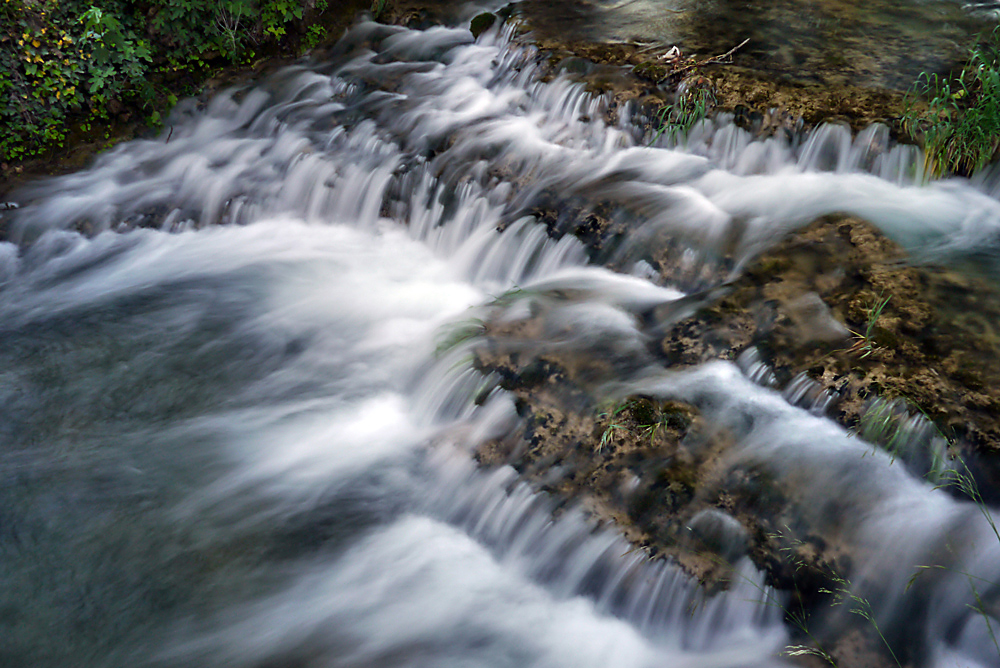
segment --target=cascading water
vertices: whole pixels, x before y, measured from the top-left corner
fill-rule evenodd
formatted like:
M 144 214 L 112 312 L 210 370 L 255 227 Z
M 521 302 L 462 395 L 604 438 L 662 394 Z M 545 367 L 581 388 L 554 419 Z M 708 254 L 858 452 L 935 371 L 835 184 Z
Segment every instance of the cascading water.
M 970 614 L 971 596 L 960 575 L 935 579 L 916 614 L 902 599 L 906 580 L 891 573 L 901 559 L 916 567 L 929 551 L 951 544 L 953 572 L 996 583 L 1000 553 L 975 505 L 957 503 L 883 458 L 830 422 L 747 380 L 728 362 L 678 374 L 660 367 L 647 350 L 642 315 L 684 306 L 684 290 L 705 285 L 816 216 L 837 211 L 863 215 L 916 254 L 938 257 L 996 246 L 1000 206 L 984 183 L 914 184 L 919 157 L 903 146 L 890 149 L 878 127 L 852 141 L 846 129 L 821 128 L 803 144 L 754 140 L 723 118 L 699 127 L 684 148 L 651 147 L 630 107 L 615 108 L 615 123 L 605 121 L 614 102 L 563 76 L 544 82 L 536 51 L 512 43 L 510 28 L 473 38 L 466 28 L 406 29 L 362 22 L 350 31 L 325 62 L 292 66 L 255 87 L 218 95 L 202 110 L 193 101 L 178 106 L 160 138 L 121 145 L 83 172 L 29 186 L 3 221 L 10 243 L 0 246 L 2 457 L 0 461 L 0 665 L 9 666 L 778 665 L 787 637 L 778 596 L 746 559 L 731 590 L 709 596 L 670 562 L 646 560 L 611 527 L 595 528 L 581 511 L 561 509 L 517 480 L 512 469 L 477 471 L 469 454 L 479 443 L 512 432 L 519 419 L 509 396 L 470 364 L 470 342 L 442 345 L 449 331 L 488 312 L 516 319 L 528 293 L 552 298 L 545 329 L 518 345 L 606 355 L 607 371 L 593 385 L 615 380 L 652 395 L 683 398 L 737 434 L 741 456 L 809 485 L 816 516 L 834 525 L 859 554 L 854 576 L 889 633 L 912 632 L 930 665 L 995 665 L 989 614 Z M 532 209 L 553 199 L 569 211 L 611 201 L 626 234 L 598 252 L 538 222 Z M 672 243 L 688 272 L 673 287 L 656 284 L 646 257 L 654 240 Z

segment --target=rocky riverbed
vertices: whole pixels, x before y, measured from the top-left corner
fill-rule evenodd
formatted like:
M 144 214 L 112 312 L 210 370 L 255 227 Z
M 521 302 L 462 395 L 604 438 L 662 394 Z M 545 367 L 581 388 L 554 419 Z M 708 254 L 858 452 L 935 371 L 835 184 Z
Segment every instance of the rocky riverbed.
M 760 382 L 783 391 L 789 400 L 828 416 L 855 433 L 879 425 L 874 441 L 891 448 L 894 433 L 924 448 L 942 447 L 940 469 L 921 473 L 947 477 L 946 468 L 972 471 L 986 500 L 997 500 L 997 351 L 995 291 L 985 278 L 911 263 L 900 248 L 864 221 L 835 215 L 816 221 L 750 262 L 736 278 L 700 293 L 681 310 L 649 314 L 649 350 L 668 369 L 680 369 L 717 359 L 739 360 L 745 371 Z M 793 595 L 786 611 L 803 643 L 822 648 L 839 665 L 895 665 L 873 626 L 860 618 L 821 640 L 809 637 L 806 620 L 826 617 L 845 590 L 854 555 L 827 523 L 809 521 L 810 492 L 734 454 L 734 434 L 704 420 L 695 404 L 637 395 L 609 398 L 594 381 L 608 376 L 602 363 L 614 355 L 564 356 L 553 350 L 533 355 L 517 343 L 545 326 L 546 309 L 540 305 L 528 318 L 487 323 L 485 343 L 478 349 L 478 367 L 503 377 L 503 386 L 515 395 L 525 427 L 514 436 L 487 443 L 478 453 L 483 466 L 511 464 L 536 485 L 569 503 L 584 505 L 601 521 L 617 524 L 635 545 L 651 556 L 676 560 L 710 589 L 727 586 L 731 565 L 747 554 L 769 577 L 769 583 Z M 678 278 L 666 252 L 658 268 L 665 282 Z M 930 453 L 909 453 L 914 466 L 928 466 Z

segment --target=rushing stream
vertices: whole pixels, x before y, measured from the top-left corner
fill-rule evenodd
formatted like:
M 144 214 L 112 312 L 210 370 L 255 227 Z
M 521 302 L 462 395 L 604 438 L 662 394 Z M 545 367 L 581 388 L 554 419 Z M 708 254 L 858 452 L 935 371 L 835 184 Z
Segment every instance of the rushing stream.
M 911 147 L 890 148 L 884 127 L 852 137 L 843 127 L 823 127 L 804 139 L 754 141 L 724 117 L 698 127 L 684 148 L 653 145 L 643 115 L 564 76 L 544 81 L 538 55 L 496 27 L 475 41 L 465 27 L 413 30 L 361 22 L 324 61 L 294 66 L 255 86 L 178 106 L 160 137 L 119 146 L 81 173 L 37 183 L 16 195 L 20 209 L 3 214 L 11 242 L 0 247 L 0 666 L 281 666 L 782 666 L 789 637 L 777 594 L 746 559 L 731 590 L 710 596 L 670 562 L 647 559 L 616 531 L 534 492 L 507 467 L 480 471 L 469 454 L 476 444 L 514 430 L 518 418 L 510 398 L 471 366 L 466 345 L 441 346 L 449 329 L 486 309 L 517 311 L 523 302 L 496 298 L 513 289 L 564 296 L 535 346 L 611 352 L 606 379 L 647 394 L 688 401 L 736 435 L 739 454 L 810 490 L 817 524 L 830 523 L 857 555 L 851 581 L 892 641 L 913 643 L 924 666 L 997 666 L 994 612 L 971 610 L 979 596 L 992 611 L 1000 594 L 1000 544 L 977 506 L 954 500 L 823 417 L 793 404 L 724 361 L 682 372 L 663 368 L 647 350 L 641 314 L 675 301 L 822 214 L 845 211 L 865 217 L 919 257 L 992 256 L 1000 239 L 1000 205 L 988 179 L 916 185 L 920 156 Z M 593 253 L 570 233 L 558 238 L 529 213 L 541 200 L 577 208 L 610 201 L 631 231 L 620 244 Z M 673 242 L 689 273 L 673 285 L 657 284 L 646 255 L 656 240 Z M 933 559 L 948 569 L 907 597 L 912 569 Z

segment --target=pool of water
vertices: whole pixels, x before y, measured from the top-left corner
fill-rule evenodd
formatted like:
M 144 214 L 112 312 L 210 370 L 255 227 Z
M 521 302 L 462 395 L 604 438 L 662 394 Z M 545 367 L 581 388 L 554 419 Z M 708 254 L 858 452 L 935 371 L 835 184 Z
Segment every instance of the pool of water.
M 975 35 L 996 23 L 989 5 L 966 6 L 947 0 L 908 1 L 886 0 L 778 0 L 766 3 L 743 0 L 568 0 L 525 0 L 518 7 L 534 30 L 549 38 L 600 43 L 636 43 L 665 50 L 675 44 L 686 54 L 714 55 L 724 53 L 747 38 L 751 41 L 740 53 L 736 64 L 796 82 L 862 86 L 906 90 L 922 72 L 944 72 L 961 62 Z

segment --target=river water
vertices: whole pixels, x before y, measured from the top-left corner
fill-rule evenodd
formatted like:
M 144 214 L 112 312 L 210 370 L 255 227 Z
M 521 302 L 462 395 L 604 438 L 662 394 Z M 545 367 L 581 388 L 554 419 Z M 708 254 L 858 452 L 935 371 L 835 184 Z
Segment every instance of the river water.
M 323 61 L 296 65 L 257 85 L 178 106 L 161 136 L 116 147 L 85 171 L 28 186 L 4 221 L 12 242 L 0 245 L 0 443 L 0 666 L 554 666 L 776 666 L 788 663 L 781 597 L 746 560 L 730 591 L 709 596 L 677 568 L 632 549 L 613 526 L 595 527 L 585 514 L 531 491 L 509 468 L 478 470 L 469 454 L 480 442 L 514 431 L 519 420 L 510 397 L 472 367 L 469 344 L 440 345 L 457 326 L 489 309 L 525 307 L 503 294 L 575 294 L 557 313 L 564 336 L 527 343 L 592 350 L 598 342 L 617 351 L 607 378 L 646 394 L 689 401 L 736 436 L 739 455 L 811 490 L 817 523 L 832 522 L 857 555 L 850 581 L 893 643 L 912 643 L 922 666 L 995 666 L 1000 545 L 979 507 L 955 500 L 821 416 L 796 406 L 725 361 L 682 372 L 664 368 L 649 355 L 637 313 L 678 300 L 697 280 L 660 285 L 645 257 L 651 240 L 666 238 L 681 246 L 694 278 L 726 253 L 730 269 L 821 214 L 840 211 L 864 216 L 918 256 L 944 260 L 993 253 L 1000 230 L 1000 203 L 989 179 L 918 184 L 920 154 L 908 147 L 889 148 L 883 128 L 853 138 L 842 127 L 821 128 L 805 139 L 755 141 L 724 118 L 698 127 L 685 147 L 653 146 L 641 113 L 590 93 L 569 77 L 542 78 L 538 55 L 497 27 L 474 40 L 465 27 L 412 30 L 362 22 Z M 557 238 L 527 212 L 553 197 L 568 207 L 613 200 L 632 231 L 615 249 L 592 253 L 571 234 Z M 932 558 L 943 572 L 908 598 L 907 579 Z
M 767 3 L 738 0 L 524 0 L 519 6 L 539 33 L 563 41 L 630 43 L 664 51 L 675 44 L 684 54 L 705 56 L 724 53 L 748 38 L 749 42 L 740 52 L 740 65 L 800 84 L 819 83 L 827 87 L 853 85 L 906 91 L 921 73 L 944 74 L 964 61 L 969 35 L 995 27 L 998 8 L 994 0 L 978 0 L 962 3 L 951 0 L 923 0 L 916 2 L 837 0 L 773 0 Z

